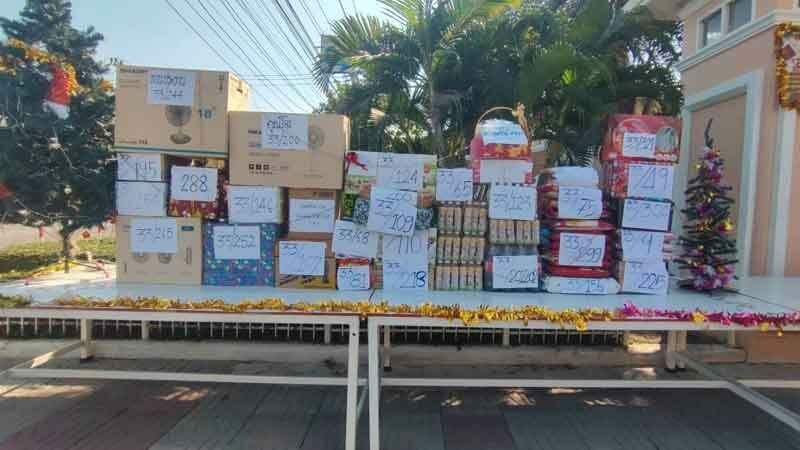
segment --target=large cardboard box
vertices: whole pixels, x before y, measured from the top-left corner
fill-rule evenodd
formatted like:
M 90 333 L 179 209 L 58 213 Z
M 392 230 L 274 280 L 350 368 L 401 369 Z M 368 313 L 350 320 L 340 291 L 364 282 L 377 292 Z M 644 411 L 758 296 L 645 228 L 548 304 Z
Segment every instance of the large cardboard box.
M 121 66 L 117 69 L 115 140 L 115 148 L 119 151 L 132 152 L 157 152 L 182 155 L 228 157 L 228 112 L 249 109 L 250 86 L 229 72 L 167 69 L 135 66 Z
M 153 220 L 155 219 L 124 216 L 118 216 L 117 221 L 117 238 L 116 242 L 117 256 L 117 278 L 119 282 L 194 285 L 201 284 L 202 264 L 202 235 L 201 218 L 165 218 L 157 220 L 175 221 L 177 233 L 177 253 L 135 253 L 131 251 L 131 234 L 132 222 L 138 220 Z
M 341 189 L 343 182 L 343 169 L 345 153 L 349 145 L 349 119 L 345 116 L 330 114 L 310 115 L 249 112 L 238 111 L 230 113 L 230 184 L 241 185 L 262 185 L 294 188 Z
M 276 251 L 275 266 L 277 271 L 276 280 L 276 287 L 287 288 L 303 288 L 336 289 L 336 259 L 332 249 L 332 244 L 330 240 L 320 239 L 279 239 L 276 245 Z M 288 241 L 309 242 L 323 242 L 325 245 L 325 256 L 323 276 L 281 274 L 280 258 L 282 257 L 280 249 L 280 243 Z
M 338 206 L 337 202 L 338 192 L 334 190 L 310 189 L 288 189 L 289 205 L 288 238 L 300 240 L 311 239 L 332 239 L 335 221 L 338 216 L 337 212 Z

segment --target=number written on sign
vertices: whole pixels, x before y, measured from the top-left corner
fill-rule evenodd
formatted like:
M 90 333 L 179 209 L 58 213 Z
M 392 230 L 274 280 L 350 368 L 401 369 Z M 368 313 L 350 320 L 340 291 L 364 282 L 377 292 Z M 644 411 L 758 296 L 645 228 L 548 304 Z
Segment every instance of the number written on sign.
M 269 113 L 262 113 L 261 140 L 261 148 L 273 150 L 308 150 L 309 123 L 307 115 L 297 114 Z
M 257 226 L 233 226 L 215 225 L 213 229 L 213 235 L 214 257 L 218 259 L 230 260 L 231 259 L 261 259 L 260 238 L 260 228 Z
M 609 294 L 610 292 L 608 279 L 579 278 L 564 278 L 560 285 L 560 293 L 569 294 L 585 294 L 598 295 Z
M 169 253 L 173 254 L 177 253 L 178 237 L 177 223 L 175 219 L 163 218 L 133 218 L 130 224 L 130 251 L 134 253 Z
M 388 291 L 399 290 L 427 290 L 428 282 L 427 265 L 427 261 L 422 265 L 410 263 L 399 260 L 384 259 L 383 270 L 383 289 Z
M 377 166 L 377 185 L 384 188 L 391 189 L 418 191 L 422 189 L 424 174 L 423 161 L 415 155 L 403 155 L 383 154 L 378 157 Z
M 655 158 L 656 136 L 657 135 L 649 133 L 638 133 L 626 132 L 623 137 L 622 155 L 628 157 Z
M 573 233 L 560 233 L 558 264 L 565 266 L 575 266 L 598 267 L 602 266 L 605 254 L 606 240 L 606 236 L 604 235 Z
M 418 230 L 411 236 L 400 236 L 384 235 L 382 241 L 382 254 L 384 258 L 407 259 L 412 259 L 416 261 L 427 261 L 428 257 L 428 230 Z
M 162 166 L 161 155 L 120 153 L 118 159 L 118 171 L 117 176 L 118 180 L 137 181 L 161 181 L 162 177 Z
M 190 71 L 162 70 L 148 70 L 148 91 L 147 104 L 185 106 L 189 107 L 193 106 L 195 87 L 195 73 Z
M 132 182 L 120 181 L 116 183 L 116 199 L 117 211 L 120 215 L 143 216 L 166 216 L 166 194 L 167 188 L 166 183 L 150 182 Z
M 340 290 L 370 290 L 370 271 L 369 266 L 363 265 L 344 265 L 337 268 L 337 288 Z
M 533 166 L 532 162 L 508 160 L 480 160 L 480 183 L 525 183 L 528 177 L 532 176 Z
M 621 231 L 623 255 L 623 259 L 627 261 L 659 261 L 664 259 L 663 246 L 664 248 L 664 233 L 658 232 L 623 229 Z
M 624 268 L 624 275 L 622 289 L 625 292 L 652 294 L 666 294 L 668 289 L 669 281 L 669 276 L 667 271 L 663 262 L 648 263 L 630 262 L 626 262 Z
M 538 257 L 534 255 L 519 255 L 517 256 L 494 256 L 492 261 L 493 275 L 493 288 L 500 289 L 535 289 L 539 287 L 539 276 L 538 278 L 539 266 Z
M 367 227 L 351 222 L 344 220 L 337 220 L 333 230 L 333 252 L 339 255 L 352 256 L 359 256 L 363 258 L 376 258 L 378 251 L 378 232 L 367 230 Z
M 271 187 L 249 186 L 228 186 L 228 214 L 230 223 L 280 223 L 282 220 L 280 206 L 280 188 Z
M 171 170 L 171 199 L 178 200 L 212 202 L 217 199 L 217 186 L 218 170 L 211 168 L 185 167 L 173 166 Z
M 670 226 L 672 205 L 668 202 L 642 200 L 634 199 L 625 199 L 623 213 L 622 226 L 625 228 L 634 228 L 647 230 L 664 231 L 669 231 Z
M 437 169 L 436 199 L 439 201 L 471 201 L 473 196 L 473 184 L 472 171 L 469 169 Z
M 599 219 L 602 214 L 602 194 L 600 190 L 595 188 L 563 186 L 559 188 L 558 199 L 558 210 L 559 218 L 570 219 Z
M 335 200 L 300 199 L 292 198 L 289 201 L 289 230 L 293 232 L 304 232 L 327 233 L 333 233 L 335 217 Z
M 325 258 L 326 244 L 322 242 L 298 241 L 279 241 L 279 273 L 283 275 L 292 275 L 323 276 L 325 268 Z
M 674 180 L 674 170 L 672 166 L 665 166 L 646 164 L 630 164 L 628 167 L 628 180 L 627 195 L 631 197 L 641 197 L 659 199 L 671 199 Z
M 410 236 L 414 233 L 416 222 L 417 209 L 415 205 L 417 193 L 412 192 L 373 187 L 371 191 L 370 207 L 368 217 L 367 228 L 372 231 L 376 231 L 384 234 Z
M 497 144 L 526 145 L 528 142 L 527 137 L 520 125 L 511 122 L 496 120 L 491 120 L 481 124 L 480 130 L 481 138 L 484 144 Z
M 536 204 L 537 200 L 535 187 L 529 186 L 500 185 L 491 185 L 490 192 L 489 217 L 495 219 L 534 220 L 536 217 Z

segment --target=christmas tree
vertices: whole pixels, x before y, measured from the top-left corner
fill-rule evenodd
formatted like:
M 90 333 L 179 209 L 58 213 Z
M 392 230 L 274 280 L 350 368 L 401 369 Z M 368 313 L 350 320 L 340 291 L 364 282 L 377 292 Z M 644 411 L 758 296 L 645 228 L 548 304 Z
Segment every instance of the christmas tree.
M 108 68 L 94 59 L 96 47 L 103 37 L 92 28 L 81 30 L 71 27 L 71 2 L 60 0 L 28 0 L 17 21 L 0 17 L 0 24 L 7 38 L 4 42 L 0 41 L 0 192 L 4 193 L 0 203 L 0 221 L 35 226 L 57 225 L 62 241 L 65 270 L 69 270 L 72 234 L 83 228 L 100 225 L 108 219 L 113 206 L 114 168 L 110 150 L 112 142 L 113 99 L 110 83 L 102 77 Z
M 688 270 L 689 278 L 681 282 L 681 286 L 708 292 L 728 288 L 735 277 L 735 256 L 737 252 L 736 241 L 730 237 L 734 228 L 731 218 L 731 207 L 735 201 L 727 195 L 732 188 L 722 184 L 723 169 L 724 161 L 714 143 L 710 133 L 712 121 L 709 120 L 705 132 L 705 147 L 702 155 L 696 164 L 697 176 L 689 181 L 689 186 L 685 193 L 687 207 L 681 211 L 687 220 L 683 227 L 685 232 L 679 241 L 684 250 L 678 262 L 681 268 Z

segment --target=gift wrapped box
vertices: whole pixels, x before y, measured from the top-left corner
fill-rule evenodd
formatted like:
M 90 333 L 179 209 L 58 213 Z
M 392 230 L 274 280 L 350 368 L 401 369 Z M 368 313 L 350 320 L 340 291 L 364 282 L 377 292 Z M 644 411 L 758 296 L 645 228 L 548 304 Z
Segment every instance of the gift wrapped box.
M 435 190 L 437 166 L 437 159 L 435 155 L 402 154 L 375 152 L 351 151 L 346 155 L 345 166 L 344 194 L 359 194 L 369 199 L 369 187 L 378 184 L 378 164 L 382 159 L 385 163 L 388 157 L 399 165 L 421 164 L 423 169 L 422 186 L 422 192 L 427 192 L 431 199 Z
M 491 119 L 479 123 L 470 144 L 470 155 L 473 161 L 488 159 L 517 160 L 531 160 L 531 150 L 526 133 L 519 123 L 497 119 Z
M 234 225 L 208 222 L 203 225 L 204 242 L 203 247 L 203 284 L 210 285 L 237 286 L 275 286 L 275 272 L 274 249 L 280 230 L 280 224 Z M 226 259 L 218 258 L 215 254 L 215 229 L 223 231 L 223 227 L 227 228 L 238 227 L 258 227 L 260 239 L 259 246 L 260 259 Z
M 606 161 L 617 159 L 636 160 L 653 160 L 677 163 L 679 159 L 680 147 L 681 121 L 675 117 L 618 114 L 610 117 L 608 123 L 607 131 L 602 145 L 601 160 Z M 629 134 L 628 139 L 624 137 Z
M 227 183 L 227 176 L 225 168 L 225 160 L 219 159 L 196 159 L 192 160 L 184 158 L 169 157 L 168 160 L 169 167 L 187 167 L 194 163 L 194 167 L 199 167 L 217 170 L 217 177 L 216 196 L 214 201 L 199 201 L 170 199 L 168 207 L 168 215 L 175 217 L 190 217 L 201 218 L 209 220 L 225 220 L 227 217 L 227 190 L 224 188 Z

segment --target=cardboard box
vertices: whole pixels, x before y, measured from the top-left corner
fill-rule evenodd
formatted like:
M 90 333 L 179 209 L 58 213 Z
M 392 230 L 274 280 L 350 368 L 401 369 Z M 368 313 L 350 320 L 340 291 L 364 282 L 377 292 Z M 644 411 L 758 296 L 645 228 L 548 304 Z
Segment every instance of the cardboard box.
M 288 227 L 289 231 L 288 237 L 295 240 L 318 239 L 331 239 L 335 221 L 338 216 L 338 192 L 334 190 L 308 189 L 288 189 L 289 212 Z
M 673 117 L 617 114 L 610 117 L 601 152 L 601 160 L 606 161 L 620 158 L 628 160 L 651 160 L 671 162 L 676 164 L 679 160 L 681 128 L 681 120 Z M 625 135 L 631 133 L 627 141 Z
M 130 250 L 131 234 L 131 222 L 140 218 L 125 216 L 119 216 L 116 223 L 117 237 L 116 243 L 117 257 L 117 278 L 118 282 L 192 285 L 197 285 L 201 284 L 202 266 L 202 237 L 201 220 L 196 218 L 183 218 L 165 219 L 175 221 L 177 226 L 177 253 L 135 253 Z
M 284 288 L 303 289 L 336 289 L 336 258 L 325 258 L 325 268 L 323 276 L 289 275 L 278 274 L 277 277 L 276 287 Z M 279 256 L 275 260 L 275 267 L 280 267 Z
M 276 270 L 275 261 L 275 245 L 277 241 L 281 225 L 274 224 L 231 225 L 216 223 L 206 223 L 203 227 L 203 285 L 243 286 L 274 286 Z M 218 232 L 229 230 L 235 227 L 258 228 L 259 259 L 232 259 L 225 257 L 218 257 L 215 253 L 215 241 Z
M 275 255 L 279 257 L 280 255 L 280 242 L 291 241 L 299 241 L 322 242 L 326 244 L 325 258 L 335 258 L 335 254 L 332 250 L 332 241 L 330 238 L 326 239 L 313 238 L 295 239 L 286 237 L 278 240 L 275 245 Z
M 226 189 L 228 214 L 228 223 L 274 223 L 283 224 L 286 220 L 285 215 L 286 211 L 285 204 L 285 189 L 277 187 L 257 186 L 241 186 L 227 185 Z
M 232 185 L 260 185 L 295 188 L 342 189 L 345 153 L 349 146 L 350 125 L 348 117 L 331 114 L 302 115 L 239 111 L 230 113 L 230 175 Z M 272 144 L 268 136 L 277 136 L 275 121 L 281 122 L 293 134 L 290 140 L 274 140 L 278 144 Z M 288 145 L 299 141 L 299 145 Z
M 167 184 L 162 182 L 128 181 L 118 181 L 116 184 L 116 212 L 120 215 L 160 217 L 166 216 L 167 194 Z
M 121 66 L 117 69 L 115 136 L 115 148 L 120 151 L 156 152 L 180 155 L 228 157 L 228 112 L 249 109 L 250 97 L 250 86 L 229 72 L 167 69 L 135 66 Z

